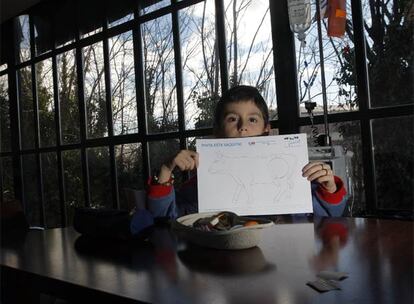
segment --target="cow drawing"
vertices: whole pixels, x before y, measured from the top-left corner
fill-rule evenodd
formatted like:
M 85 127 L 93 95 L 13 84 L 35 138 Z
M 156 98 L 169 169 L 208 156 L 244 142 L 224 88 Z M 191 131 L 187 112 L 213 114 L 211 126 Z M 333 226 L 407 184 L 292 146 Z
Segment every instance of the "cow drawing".
M 293 171 L 296 163 L 296 157 L 288 154 L 277 154 L 253 156 L 249 155 L 225 155 L 218 153 L 216 158 L 209 167 L 208 172 L 212 174 L 218 174 L 225 175 L 234 180 L 236 184 L 236 188 L 232 198 L 232 203 L 253 203 L 257 200 L 265 201 L 265 203 L 276 203 L 289 194 L 293 187 L 292 178 Z M 263 193 L 271 193 L 271 195 L 263 196 Z

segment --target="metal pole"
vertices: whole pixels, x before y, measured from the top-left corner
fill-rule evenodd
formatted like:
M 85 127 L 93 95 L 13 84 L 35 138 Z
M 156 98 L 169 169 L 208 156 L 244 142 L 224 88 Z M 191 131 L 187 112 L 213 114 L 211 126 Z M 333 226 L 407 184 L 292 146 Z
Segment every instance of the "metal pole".
M 319 46 L 320 64 L 321 72 L 322 90 L 323 102 L 324 122 L 325 134 L 326 134 L 323 145 L 327 146 L 331 145 L 331 141 L 329 133 L 328 118 L 327 100 L 326 89 L 325 73 L 324 66 L 324 59 L 322 39 L 321 25 L 320 6 L 319 0 L 316 0 L 316 14 L 317 20 L 318 38 Z

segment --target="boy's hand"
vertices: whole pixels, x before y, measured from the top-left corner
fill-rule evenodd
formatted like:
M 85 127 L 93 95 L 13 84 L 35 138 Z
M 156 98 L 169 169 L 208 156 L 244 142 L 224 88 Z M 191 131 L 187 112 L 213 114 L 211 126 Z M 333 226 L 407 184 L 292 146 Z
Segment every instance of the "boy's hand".
M 190 150 L 181 150 L 172 160 L 170 163 L 162 165 L 159 176 L 159 182 L 162 183 L 167 182 L 170 178 L 172 172 L 176 166 L 182 171 L 190 171 L 198 167 L 199 161 L 199 156 L 197 152 Z
M 310 182 L 315 181 L 321 185 L 325 190 L 333 194 L 337 189 L 334 178 L 333 172 L 328 164 L 321 162 L 311 162 L 306 165 L 302 170 L 302 176 L 307 178 Z
M 177 167 L 182 171 L 190 171 L 198 167 L 199 160 L 199 156 L 197 152 L 190 150 L 181 150 L 175 157 L 172 161 L 170 165 L 170 169 L 171 171 L 176 167 Z

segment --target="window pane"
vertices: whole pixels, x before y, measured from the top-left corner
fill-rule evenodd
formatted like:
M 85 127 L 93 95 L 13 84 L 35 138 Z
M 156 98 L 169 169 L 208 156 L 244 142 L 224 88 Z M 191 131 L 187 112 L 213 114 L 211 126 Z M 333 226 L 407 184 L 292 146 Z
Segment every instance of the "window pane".
M 31 58 L 30 49 L 30 36 L 29 19 L 29 15 L 21 15 L 23 16 L 16 17 L 14 21 L 14 28 L 16 48 L 16 53 L 17 51 L 16 58 L 18 63 L 21 63 L 30 59 Z
M 160 169 L 162 165 L 168 161 L 177 154 L 180 150 L 180 144 L 178 139 L 168 139 L 170 140 L 158 141 L 149 143 L 150 170 L 150 174 L 155 174 Z M 182 183 L 186 180 L 188 176 L 188 172 L 183 172 L 176 168 L 173 173 L 174 173 L 174 184 L 178 189 Z M 195 174 L 195 172 L 191 172 L 191 174 Z
M 104 18 L 104 13 L 105 9 L 104 2 L 100 1 L 77 1 L 77 13 L 76 15 L 80 34 L 81 38 L 85 38 L 93 35 L 98 33 L 102 31 L 102 25 Z
M 177 113 L 176 86 L 175 73 L 174 56 L 171 15 L 167 15 L 148 22 L 142 25 L 145 74 L 145 85 L 148 129 L 149 133 L 154 133 L 174 131 L 178 130 Z
M 353 37 L 351 3 L 347 1 L 346 14 L 348 26 L 343 38 L 331 37 L 328 36 L 328 19 L 326 18 L 321 20 L 321 30 L 324 60 L 326 90 L 327 98 L 328 112 L 332 113 L 341 112 L 346 112 L 358 110 L 358 106 L 356 92 L 356 80 L 355 51 Z M 305 108 L 304 103 L 308 101 L 316 102 L 317 106 L 314 110 L 315 115 L 323 115 L 323 92 L 321 72 L 321 67 L 319 43 L 316 18 L 313 18 L 310 29 L 306 33 L 306 44 L 302 46 L 295 33 L 295 40 L 298 84 L 300 105 L 300 116 L 307 116 L 307 111 Z M 316 15 L 315 7 L 313 4 L 311 15 Z
M 275 81 L 273 59 L 273 48 L 271 36 L 271 28 L 269 10 L 269 1 L 261 0 L 246 2 L 241 1 L 239 2 L 228 0 L 224 1 L 225 8 L 227 49 L 227 53 L 230 87 L 240 84 L 252 85 L 258 88 L 267 102 L 270 112 L 270 119 L 276 119 L 276 96 Z
M 106 1 L 106 7 L 108 22 L 108 27 L 113 27 L 131 20 L 134 18 L 133 12 L 135 7 L 137 6 L 137 2 L 133 0 L 124 1 L 120 2 L 112 1 Z
M 131 14 L 129 14 L 119 19 L 115 20 L 114 21 L 109 23 L 108 26 L 109 28 L 112 27 L 116 26 L 129 21 L 132 20 L 133 20 L 134 16 L 132 12 Z
M 113 208 L 112 193 L 109 159 L 109 149 L 106 147 L 99 147 L 87 149 L 89 172 L 90 193 L 91 197 L 91 207 L 102 208 L 102 207 L 109 208 Z
M 157 10 L 167 6 L 170 5 L 171 1 L 169 0 L 160 0 L 158 1 L 141 1 L 141 14 L 146 14 Z
M 217 52 L 215 25 L 215 12 L 214 1 L 208 0 L 206 1 L 189 7 L 180 11 L 179 17 L 182 61 L 183 71 L 184 104 L 185 108 L 185 123 L 186 129 L 190 129 L 208 127 L 212 127 L 214 108 L 221 92 L 219 57 L 218 59 Z
M 367 59 L 369 75 L 369 81 L 372 107 L 379 107 L 390 106 L 414 103 L 413 84 L 413 42 L 412 18 L 408 17 L 412 13 L 413 7 L 412 1 L 392 1 L 382 2 L 371 0 L 362 0 L 365 36 L 367 44 Z
M 11 151 L 11 140 L 10 117 L 10 103 L 8 91 L 8 79 L 7 74 L 0 77 L 0 140 L 1 138 L 0 145 L 0 152 L 4 152 Z
M 401 117 L 382 119 L 376 119 L 372 121 L 372 128 L 374 151 L 375 171 L 378 207 L 382 209 L 392 209 L 413 211 L 414 185 L 414 116 Z
M 196 150 L 196 143 L 197 139 L 202 139 L 207 137 L 188 137 L 190 138 L 186 138 L 187 145 L 188 149 L 192 150 Z
M 31 226 L 40 226 L 42 217 L 41 212 L 42 212 L 40 200 L 40 195 L 38 191 L 38 187 L 39 179 L 37 172 L 38 167 L 38 163 L 35 155 L 31 154 L 22 156 L 23 168 L 23 180 L 25 203 L 25 211 L 28 221 Z
M 52 39 L 52 30 L 53 32 L 52 19 L 50 13 L 47 9 L 43 8 L 44 9 L 37 9 L 32 13 L 34 26 L 35 46 L 35 52 L 37 56 L 43 53 L 47 52 L 51 50 L 53 46 Z
M 75 49 L 61 54 L 57 57 L 58 71 L 58 83 L 60 110 L 62 141 L 63 144 L 79 143 L 80 139 L 79 114 L 78 96 L 77 75 L 75 59 Z
M 159 170 L 164 163 L 165 163 L 178 153 L 180 149 L 179 141 L 175 139 L 170 139 L 172 140 L 158 141 L 150 142 L 149 145 L 150 167 L 150 173 L 154 173 Z
M 196 151 L 196 144 L 197 140 L 201 139 L 205 139 L 212 138 L 212 136 L 200 136 L 196 137 L 190 137 L 186 138 L 187 148 L 190 150 Z M 176 180 L 174 183 L 178 189 L 180 185 L 180 184 L 184 182 L 189 178 L 197 174 L 196 170 L 193 171 L 188 173 L 189 174 L 184 173 L 179 175 L 180 178 L 182 179 L 177 182 Z
M 23 149 L 29 149 L 34 148 L 35 144 L 35 133 L 34 112 L 31 71 L 30 67 L 26 67 L 18 71 L 19 95 L 20 122 L 21 132 L 21 140 Z
M 326 159 L 326 162 L 333 164 L 333 170 L 344 182 L 346 186 L 349 198 L 348 199 L 346 214 L 352 216 L 361 216 L 365 214 L 365 198 L 363 172 L 361 135 L 360 124 L 356 121 L 351 122 L 333 123 L 329 124 L 330 135 L 332 140 L 333 146 L 338 146 L 343 147 L 334 149 L 334 155 L 325 154 L 326 150 L 314 149 L 310 151 L 309 156 L 310 160 L 315 160 Z M 317 147 L 315 134 L 324 134 L 324 125 L 315 125 L 314 134 L 313 135 L 311 126 L 304 126 L 300 128 L 300 132 L 307 134 L 309 147 Z M 321 154 L 324 157 L 320 158 Z
M 56 145 L 55 107 L 54 102 L 53 79 L 52 63 L 51 58 L 43 61 L 36 64 L 37 86 L 38 104 L 39 114 L 40 136 L 40 146 L 43 147 L 52 146 Z
M 141 143 L 130 143 L 132 144 L 127 144 L 115 146 L 115 151 L 117 168 L 118 182 L 118 186 L 120 198 L 120 207 L 123 209 L 128 209 L 127 198 L 124 190 L 125 188 L 134 189 L 144 189 L 145 185 L 143 170 L 142 147 Z
M 118 135 L 134 133 L 138 133 L 137 108 L 136 96 L 135 77 L 132 32 L 130 31 L 109 39 L 109 56 L 111 75 L 112 103 L 113 121 L 114 135 Z
M 57 47 L 60 47 L 68 44 L 74 41 L 75 37 L 75 28 L 76 24 L 74 21 L 76 16 L 75 11 L 74 5 L 76 2 L 72 0 L 60 0 L 58 5 L 56 5 L 56 10 L 53 15 L 54 17 L 54 33 L 55 43 Z
M 88 138 L 94 138 L 103 137 L 108 135 L 107 122 L 107 118 L 105 88 L 105 75 L 104 70 L 103 47 L 102 42 L 100 42 L 83 49 L 84 67 L 84 74 L 85 98 L 87 125 L 87 134 Z
M 45 219 L 45 226 L 48 228 L 54 228 L 62 226 L 61 219 L 61 212 L 59 192 L 59 187 L 57 169 L 57 160 L 56 153 L 45 153 L 41 154 L 42 164 L 43 189 L 44 197 Z
M 14 191 L 13 173 L 13 169 L 12 158 L 10 157 L 3 157 L 0 159 L 1 161 L 1 174 L 2 192 L 2 196 L 3 200 L 11 200 L 15 198 Z
M 81 155 L 80 150 L 69 150 L 62 152 L 63 170 L 64 174 L 65 196 L 66 197 L 65 206 L 67 214 L 67 221 L 70 226 L 73 220 L 74 211 L 76 207 L 81 207 L 85 205 L 84 200 L 82 168 Z

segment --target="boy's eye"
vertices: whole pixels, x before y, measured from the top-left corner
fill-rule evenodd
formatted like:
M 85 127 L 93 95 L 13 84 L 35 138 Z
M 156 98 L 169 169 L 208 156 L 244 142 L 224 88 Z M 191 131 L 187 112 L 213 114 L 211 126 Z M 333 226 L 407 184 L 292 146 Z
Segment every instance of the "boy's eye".
M 237 117 L 233 116 L 228 116 L 226 119 L 226 121 L 231 123 L 232 122 L 236 122 L 237 121 Z
M 252 123 L 257 123 L 258 121 L 258 119 L 253 117 L 249 118 L 249 121 Z

